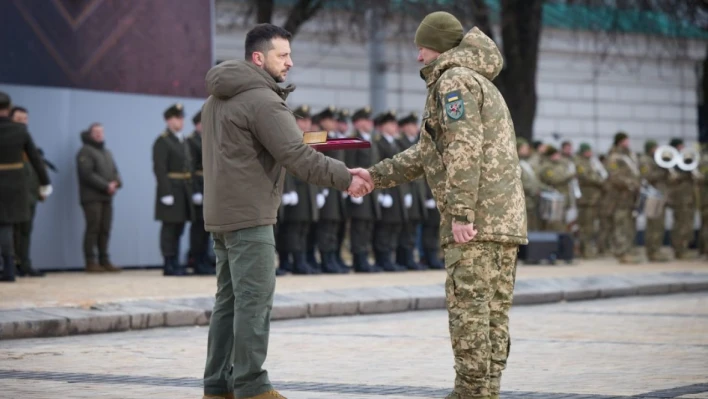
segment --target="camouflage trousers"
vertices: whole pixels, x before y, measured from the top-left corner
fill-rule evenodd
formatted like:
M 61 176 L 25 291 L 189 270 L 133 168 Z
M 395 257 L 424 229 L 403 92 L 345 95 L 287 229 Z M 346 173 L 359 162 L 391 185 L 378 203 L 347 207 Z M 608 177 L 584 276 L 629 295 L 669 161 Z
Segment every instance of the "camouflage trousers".
M 635 240 L 636 230 L 636 224 L 635 219 L 632 214 L 633 210 L 631 209 L 616 209 L 613 214 L 613 218 L 612 220 L 613 226 L 612 243 L 613 253 L 617 258 L 627 255 L 632 255 Z
M 680 257 L 685 254 L 693 235 L 694 217 L 694 208 L 692 207 L 678 207 L 673 209 L 673 226 L 671 232 L 671 244 L 674 250 L 676 257 Z
M 700 249 L 700 254 L 708 254 L 708 209 L 704 208 L 701 211 L 701 226 L 699 243 Z
M 612 247 L 611 243 L 613 235 L 613 214 L 605 212 L 598 206 L 596 209 L 598 210 L 599 226 L 598 236 L 597 240 L 598 252 L 600 254 L 605 254 L 609 253 Z
M 508 314 L 512 303 L 515 280 L 518 245 L 489 242 L 472 242 L 464 244 L 452 245 L 445 248 L 445 264 L 447 272 L 446 287 L 446 296 L 449 319 L 449 328 L 455 361 L 456 380 L 452 397 L 467 398 L 485 398 L 500 393 L 501 372 L 505 369 L 510 347 L 509 320 Z
M 578 226 L 579 242 L 582 255 L 586 258 L 594 258 L 597 254 L 597 247 L 595 241 L 595 221 L 597 218 L 598 208 L 594 206 L 578 206 L 578 215 L 577 222 Z
M 658 255 L 662 246 L 665 230 L 665 209 L 662 209 L 661 214 L 657 217 L 653 219 L 647 219 L 645 231 L 645 245 L 647 257 L 650 259 Z

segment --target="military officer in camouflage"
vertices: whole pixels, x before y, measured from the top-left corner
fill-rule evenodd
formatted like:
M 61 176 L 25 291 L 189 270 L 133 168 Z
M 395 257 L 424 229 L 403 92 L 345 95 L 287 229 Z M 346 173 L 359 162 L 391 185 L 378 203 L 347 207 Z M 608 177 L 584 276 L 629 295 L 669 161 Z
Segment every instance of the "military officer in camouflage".
M 657 142 L 652 140 L 647 140 L 644 147 L 645 153 L 640 158 L 640 172 L 643 179 L 650 185 L 666 196 L 668 193 L 669 170 L 661 167 L 657 164 L 654 158 L 655 152 L 658 146 Z M 661 253 L 661 249 L 665 231 L 665 206 L 656 218 L 647 218 L 645 230 L 645 246 L 647 258 L 650 262 L 665 262 L 669 260 L 667 256 Z
M 637 197 L 641 186 L 640 179 L 640 171 L 635 158 L 629 147 L 629 136 L 623 132 L 618 132 L 614 138 L 614 145 L 607 159 L 608 181 L 612 195 L 606 205 L 611 209 L 613 228 L 612 239 L 613 253 L 620 263 L 638 263 L 641 261 L 634 255 L 634 241 L 636 233 L 636 215 L 634 214 Z
M 543 182 L 537 177 L 536 172 L 530 160 L 532 154 L 531 149 L 527 141 L 523 138 L 517 137 L 517 148 L 521 170 L 521 178 L 525 196 L 527 223 L 527 231 L 537 231 L 541 230 L 541 221 L 539 217 L 538 201 L 541 191 L 546 190 L 552 190 L 552 188 Z
M 440 233 L 447 271 L 446 292 L 450 332 L 455 361 L 456 378 L 454 390 L 446 397 L 450 399 L 499 398 L 502 373 L 509 353 L 508 313 L 512 302 L 518 246 L 527 243 L 525 200 L 520 174 L 513 123 L 504 99 L 492 81 L 502 69 L 503 58 L 495 43 L 476 27 L 464 35 L 460 21 L 446 12 L 435 12 L 425 17 L 416 33 L 415 41 L 419 49 L 418 60 L 426 65 L 420 70 L 428 89 L 420 141 L 409 149 L 366 170 L 354 170 L 357 175 L 371 178 L 376 188 L 389 188 L 425 176 L 431 187 L 442 219 Z
M 595 240 L 595 221 L 598 219 L 597 208 L 598 203 L 601 197 L 605 179 L 602 174 L 604 170 L 600 169 L 600 165 L 593 164 L 593 155 L 591 146 L 586 143 L 581 143 L 578 150 L 578 155 L 574 158 L 579 186 L 582 193 L 581 197 L 577 199 L 579 236 L 580 251 L 582 256 L 586 259 L 591 259 L 597 257 L 597 246 Z
M 165 130 L 155 141 L 153 147 L 153 170 L 157 181 L 155 209 L 155 219 L 162 222 L 160 237 L 160 247 L 164 260 L 163 275 L 168 276 L 186 276 L 186 267 L 179 262 L 179 244 L 186 222 L 193 220 L 194 216 L 192 176 L 192 162 L 189 147 L 181 133 L 184 123 L 184 110 L 182 104 L 178 103 L 166 109 L 163 114 L 167 126 Z
M 547 146 L 545 154 L 546 159 L 541 163 L 539 175 L 541 182 L 547 185 L 565 196 L 565 208 L 568 208 L 570 201 L 570 189 L 569 184 L 572 179 L 576 177 L 576 174 L 571 172 L 568 167 L 567 161 L 562 158 L 562 154 L 553 146 Z M 566 232 L 567 230 L 564 219 L 559 221 L 549 221 L 542 223 L 542 230 L 561 232 Z
M 684 171 L 677 167 L 671 172 L 668 184 L 669 193 L 668 200 L 668 206 L 672 208 L 674 221 L 671 233 L 671 244 L 674 250 L 674 255 L 676 259 L 689 259 L 692 257 L 688 251 L 688 247 L 693 235 L 694 216 L 696 207 L 696 203 L 694 189 L 697 180 L 690 171 Z M 675 138 L 670 141 L 670 145 L 681 152 L 685 147 L 683 139 Z

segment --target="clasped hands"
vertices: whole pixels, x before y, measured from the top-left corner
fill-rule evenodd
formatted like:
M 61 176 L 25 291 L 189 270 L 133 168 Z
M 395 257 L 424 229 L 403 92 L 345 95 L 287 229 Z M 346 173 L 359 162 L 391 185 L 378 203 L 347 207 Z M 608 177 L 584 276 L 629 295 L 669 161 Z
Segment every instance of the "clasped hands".
M 347 192 L 351 197 L 358 198 L 362 197 L 370 193 L 374 190 L 374 183 L 369 172 L 365 169 L 361 168 L 356 168 L 354 169 L 349 169 L 349 171 L 352 175 L 352 180 L 348 189 L 347 188 Z

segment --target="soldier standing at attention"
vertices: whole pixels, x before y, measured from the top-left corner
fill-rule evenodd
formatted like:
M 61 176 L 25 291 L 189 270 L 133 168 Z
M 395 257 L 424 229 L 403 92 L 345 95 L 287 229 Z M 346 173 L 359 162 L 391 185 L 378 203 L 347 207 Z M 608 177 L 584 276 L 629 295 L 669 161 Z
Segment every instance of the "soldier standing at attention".
M 611 251 L 612 245 L 613 220 L 612 207 L 614 203 L 612 188 L 610 182 L 606 179 L 603 189 L 602 195 L 598 203 L 598 207 L 599 227 L 597 243 L 598 247 L 598 256 L 608 255 Z M 607 169 L 608 161 L 608 155 L 602 154 L 598 157 L 602 163 Z
M 357 175 L 371 178 L 376 188 L 383 189 L 415 180 L 424 175 L 431 186 L 442 220 L 440 233 L 447 271 L 446 296 L 456 375 L 454 390 L 448 395 L 447 399 L 499 398 L 502 372 L 505 368 L 509 350 L 508 312 L 512 304 L 518 246 L 527 243 L 525 202 L 516 147 L 513 123 L 504 99 L 492 81 L 502 70 L 503 58 L 495 43 L 476 27 L 464 35 L 460 21 L 444 11 L 427 15 L 416 32 L 415 41 L 419 49 L 418 61 L 426 64 L 420 72 L 428 88 L 420 142 L 407 150 L 368 169 L 354 171 Z M 349 193 L 357 196 L 360 190 L 353 190 Z
M 566 162 L 554 146 L 548 146 L 545 154 L 546 160 L 542 161 L 539 174 L 542 182 L 565 196 L 565 204 L 564 209 L 569 208 L 570 194 L 569 183 L 576 175 L 570 171 Z M 551 221 L 543 223 L 543 230 L 559 232 L 566 232 L 567 230 L 564 219 L 559 221 Z
M 194 218 L 192 175 L 192 162 L 188 145 L 180 132 L 183 128 L 184 120 L 184 112 L 182 104 L 177 103 L 165 110 L 163 116 L 167 125 L 166 129 L 155 141 L 153 147 L 153 168 L 157 183 L 156 192 L 155 219 L 162 222 L 160 237 L 160 247 L 164 262 L 163 275 L 168 276 L 186 276 L 186 268 L 180 264 L 179 242 L 186 223 Z
M 421 264 L 415 261 L 414 252 L 416 245 L 418 233 L 418 228 L 427 217 L 427 209 L 425 205 L 426 190 L 424 180 L 421 178 L 407 184 L 407 192 L 404 197 L 404 204 L 408 211 L 408 219 L 403 223 L 397 250 L 396 263 L 405 267 L 410 270 L 422 270 L 426 268 Z M 404 151 L 416 144 L 419 140 L 418 121 L 418 115 L 414 112 L 398 120 L 399 129 L 401 136 L 397 141 L 401 150 Z
M 5 93 L 0 91 L 0 260 L 2 261 L 3 271 L 0 282 L 15 282 L 15 270 L 13 229 L 15 224 L 30 221 L 30 204 L 28 175 L 24 169 L 23 154 L 27 156 L 40 182 L 39 194 L 44 197 L 50 196 L 52 189 L 46 169 L 31 137 L 24 124 L 12 122 L 9 116 L 11 105 L 11 98 Z
M 350 246 L 353 259 L 353 268 L 355 272 L 369 273 L 382 271 L 381 269 L 369 263 L 370 246 L 373 242 L 374 225 L 381 217 L 381 210 L 376 191 L 366 196 L 357 198 L 350 196 L 347 201 L 348 213 L 351 218 L 350 225 Z M 371 108 L 367 106 L 354 112 L 352 116 L 352 123 L 354 127 L 351 137 L 372 142 L 373 124 Z M 345 163 L 350 168 L 369 168 L 379 161 L 378 147 L 374 144 L 368 149 L 359 149 L 347 151 L 345 155 Z
M 668 183 L 669 190 L 668 205 L 673 211 L 673 224 L 671 232 L 671 244 L 674 250 L 674 255 L 676 259 L 689 259 L 694 258 L 688 252 L 688 247 L 693 235 L 694 218 L 696 206 L 694 188 L 697 180 L 690 171 L 684 171 L 675 166 Z M 675 148 L 680 152 L 685 148 L 683 139 L 675 138 L 670 141 L 669 145 Z
M 406 266 L 394 263 L 393 255 L 396 250 L 403 225 L 408 219 L 408 211 L 406 199 L 409 194 L 407 184 L 384 189 L 379 191 L 378 201 L 382 207 L 382 217 L 375 225 L 373 246 L 375 253 L 376 264 L 385 271 L 392 272 L 406 270 Z M 375 119 L 379 122 L 381 136 L 375 142 L 381 160 L 389 159 L 402 151 L 395 137 L 398 125 L 394 111 L 389 111 L 380 115 Z
M 660 192 L 666 197 L 668 194 L 669 170 L 661 167 L 657 164 L 654 158 L 655 152 L 658 146 L 657 141 L 649 140 L 644 144 L 645 154 L 640 157 L 640 172 L 641 176 L 649 184 Z M 665 230 L 665 205 L 661 210 L 660 215 L 652 219 L 647 218 L 645 230 L 645 244 L 647 259 L 651 262 L 667 262 L 669 259 L 666 255 L 661 253 Z
M 23 156 L 24 168 L 28 176 L 29 183 L 28 185 L 30 213 L 30 219 L 26 222 L 16 223 L 14 226 L 14 235 L 15 255 L 16 265 L 20 276 L 40 277 L 44 276 L 44 272 L 33 268 L 30 257 L 31 238 L 33 227 L 33 223 L 36 212 L 37 201 L 44 201 L 44 197 L 40 196 L 38 178 L 28 158 L 26 152 Z M 10 112 L 10 119 L 14 122 L 28 125 L 28 110 L 22 107 L 14 106 Z M 38 154 L 42 155 L 38 148 Z
M 612 194 L 607 204 L 613 216 L 612 220 L 613 226 L 612 241 L 614 256 L 622 263 L 640 263 L 639 259 L 633 254 L 636 231 L 636 218 L 633 213 L 640 187 L 640 172 L 629 146 L 629 139 L 627 134 L 619 131 L 614 138 L 614 146 L 608 157 L 608 177 L 609 189 Z
M 542 190 L 550 190 L 551 188 L 544 183 L 537 177 L 536 172 L 530 161 L 531 155 L 531 149 L 527 141 L 523 138 L 517 136 L 517 148 L 521 170 L 521 178 L 525 196 L 527 220 L 527 231 L 537 231 L 541 230 L 541 222 L 539 216 L 538 202 L 539 196 Z
M 595 240 L 595 222 L 598 218 L 597 211 L 605 180 L 597 166 L 593 164 L 592 159 L 593 155 L 591 146 L 586 143 L 581 143 L 575 161 L 578 181 L 582 196 L 577 200 L 578 214 L 579 240 L 581 254 L 586 259 L 594 259 L 597 255 L 597 246 Z
M 189 252 L 194 263 L 194 272 L 198 275 L 215 275 L 215 269 L 212 265 L 208 257 L 208 252 L 209 234 L 205 231 L 203 215 L 203 189 L 204 185 L 202 159 L 202 145 L 201 110 L 193 116 L 192 121 L 195 128 L 194 132 L 186 139 L 189 147 L 193 173 L 192 178 L 193 186 L 192 200 L 194 207 L 194 217 L 190 224 L 190 250 Z
M 87 130 L 81 133 L 81 138 L 83 145 L 76 155 L 80 190 L 80 199 L 85 218 L 86 226 L 83 243 L 84 254 L 87 272 L 116 272 L 120 270 L 111 264 L 108 252 L 109 240 L 113 216 L 113 199 L 118 190 L 123 186 L 118 170 L 111 152 L 105 148 L 105 138 L 104 127 L 98 123 L 92 123 Z M 95 248 L 98 248 L 98 260 L 95 254 Z

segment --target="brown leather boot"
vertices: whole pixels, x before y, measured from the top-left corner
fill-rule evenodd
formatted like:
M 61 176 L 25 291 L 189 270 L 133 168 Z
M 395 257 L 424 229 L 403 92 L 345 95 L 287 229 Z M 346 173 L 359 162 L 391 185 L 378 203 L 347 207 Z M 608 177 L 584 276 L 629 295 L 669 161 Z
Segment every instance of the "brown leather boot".
M 120 272 L 121 270 L 121 269 L 116 267 L 109 262 L 102 264 L 101 266 L 105 271 L 110 272 Z
M 86 272 L 91 273 L 100 273 L 105 272 L 105 270 L 101 265 L 91 262 L 93 263 L 88 263 L 86 266 Z
M 275 390 L 271 390 L 253 397 L 245 398 L 242 399 L 288 399 Z
M 235 397 L 233 393 L 226 393 L 228 394 L 220 395 L 207 395 L 205 394 L 202 399 L 235 399 Z

